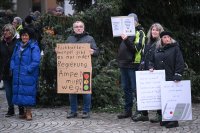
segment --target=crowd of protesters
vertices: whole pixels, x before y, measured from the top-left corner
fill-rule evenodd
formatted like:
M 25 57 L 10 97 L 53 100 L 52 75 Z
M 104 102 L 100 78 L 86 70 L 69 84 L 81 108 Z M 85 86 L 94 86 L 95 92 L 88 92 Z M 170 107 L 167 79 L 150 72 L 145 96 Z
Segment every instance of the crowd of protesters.
M 8 111 L 6 114 L 6 118 L 15 115 L 14 105 L 17 105 L 19 110 L 19 117 L 28 120 L 32 120 L 32 115 L 31 108 L 36 105 L 36 94 L 38 83 L 40 59 L 41 57 L 39 44 L 41 40 L 41 33 L 38 28 L 34 25 L 34 21 L 40 18 L 41 14 L 38 10 L 33 13 L 31 13 L 23 19 L 18 16 L 13 18 L 12 22 L 3 26 L 2 31 L 2 35 L 0 45 L 0 80 L 4 80 L 4 87 L 6 92 L 6 96 L 8 104 Z M 152 72 L 154 70 L 165 70 L 166 74 L 166 80 L 178 82 L 181 81 L 184 68 L 184 61 L 179 45 L 175 40 L 172 33 L 164 30 L 163 26 L 157 22 L 151 25 L 146 36 L 143 28 L 139 23 L 138 17 L 135 13 L 131 13 L 127 16 L 134 18 L 135 24 L 135 36 L 128 36 L 125 34 L 121 34 L 121 43 L 119 47 L 118 60 L 121 76 L 121 85 L 123 89 L 125 102 L 124 111 L 116 117 L 122 119 L 130 117 L 134 122 L 141 121 L 149 121 L 148 111 L 138 111 L 136 105 L 136 112 L 132 115 L 133 102 L 135 98 L 137 102 L 136 89 L 136 81 L 135 72 L 137 71 L 148 70 Z M 96 56 L 98 55 L 98 50 L 94 38 L 86 32 L 84 22 L 79 20 L 74 22 L 72 35 L 68 37 L 67 42 L 72 43 L 89 43 L 91 47 L 90 51 L 91 55 Z M 149 120 L 153 123 L 160 122 L 160 125 L 168 128 L 179 127 L 178 121 L 168 121 L 162 122 L 162 115 L 161 110 L 157 110 L 157 114 L 154 119 Z M 82 118 L 90 118 L 91 98 L 91 94 L 83 94 L 83 111 Z M 71 109 L 66 118 L 73 118 L 77 117 L 77 94 L 70 94 L 69 98 Z M 51 12 L 55 15 L 60 16 L 64 14 L 64 11 L 62 7 L 58 6 L 54 12 Z

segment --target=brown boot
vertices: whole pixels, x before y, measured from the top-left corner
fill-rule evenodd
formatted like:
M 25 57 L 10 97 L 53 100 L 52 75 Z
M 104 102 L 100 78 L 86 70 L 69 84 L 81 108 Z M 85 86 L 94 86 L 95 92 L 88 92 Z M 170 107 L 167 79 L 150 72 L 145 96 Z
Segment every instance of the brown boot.
M 26 111 L 26 120 L 30 121 L 31 119 L 32 121 L 32 116 L 31 109 L 29 107 Z

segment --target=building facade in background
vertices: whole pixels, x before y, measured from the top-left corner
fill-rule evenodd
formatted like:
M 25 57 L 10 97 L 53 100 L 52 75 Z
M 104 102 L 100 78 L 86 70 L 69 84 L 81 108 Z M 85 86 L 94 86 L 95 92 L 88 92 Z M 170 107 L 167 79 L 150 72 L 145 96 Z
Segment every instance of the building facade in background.
M 13 5 L 13 9 L 16 13 L 16 14 L 22 18 L 24 18 L 29 14 L 32 12 L 36 11 L 40 11 L 43 14 L 53 10 L 55 10 L 55 8 L 59 5 L 56 2 L 56 0 L 14 0 L 12 1 L 14 6 Z M 64 6 L 63 6 L 65 13 L 65 15 L 72 14 L 73 14 L 72 6 L 70 5 L 68 0 L 65 0 Z

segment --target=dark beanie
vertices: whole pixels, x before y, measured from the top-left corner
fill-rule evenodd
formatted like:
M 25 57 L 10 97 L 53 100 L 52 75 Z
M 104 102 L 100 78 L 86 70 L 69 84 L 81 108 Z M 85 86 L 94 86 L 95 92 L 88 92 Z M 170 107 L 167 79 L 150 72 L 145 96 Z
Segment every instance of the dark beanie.
M 164 31 L 160 33 L 160 38 L 161 38 L 165 35 L 167 35 L 171 37 L 172 39 L 172 33 L 168 31 Z
M 137 23 L 138 22 L 138 18 L 136 14 L 135 13 L 131 13 L 127 16 L 132 17 L 134 17 L 134 19 Z
M 25 22 L 28 24 L 31 24 L 33 20 L 33 17 L 29 15 L 25 18 Z

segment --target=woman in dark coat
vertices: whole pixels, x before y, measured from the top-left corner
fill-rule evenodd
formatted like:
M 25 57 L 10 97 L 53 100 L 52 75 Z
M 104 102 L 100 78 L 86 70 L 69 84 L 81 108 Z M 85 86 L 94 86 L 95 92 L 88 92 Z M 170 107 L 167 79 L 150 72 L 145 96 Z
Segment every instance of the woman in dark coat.
M 149 62 L 153 55 L 154 55 L 155 49 L 159 46 L 160 42 L 160 33 L 164 30 L 161 24 L 157 23 L 153 23 L 155 24 L 152 24 L 148 31 L 147 36 L 147 43 L 144 48 L 144 51 L 142 57 L 141 63 L 139 69 L 140 70 L 148 70 L 149 68 Z M 138 111 L 138 113 L 139 113 L 137 117 L 135 117 L 135 121 L 144 121 L 149 120 L 148 115 L 148 111 Z M 161 115 L 161 111 L 159 109 L 156 116 L 154 117 L 156 118 L 150 119 L 150 122 L 157 123 L 155 122 L 160 122 Z
M 181 80 L 182 78 L 182 74 L 184 70 L 184 60 L 178 43 L 172 38 L 172 34 L 170 32 L 164 31 L 160 34 L 161 41 L 161 45 L 157 48 L 149 66 L 151 72 L 153 69 L 158 70 L 165 70 L 166 81 L 173 81 L 177 82 Z M 161 126 L 165 126 L 167 128 L 179 127 L 178 121 L 161 121 L 160 124 Z
M 24 117 L 28 120 L 32 120 L 32 118 L 31 107 L 35 105 L 36 103 L 36 95 L 38 79 L 39 74 L 40 54 L 40 49 L 39 49 L 37 41 L 36 42 L 33 38 L 34 33 L 33 30 L 28 28 L 24 28 L 24 29 L 20 31 L 20 41 L 17 43 L 11 59 L 11 63 L 10 68 L 13 74 L 13 103 L 17 105 L 24 106 L 25 108 L 25 113 Z
M 15 46 L 15 45 L 17 42 L 18 41 L 16 37 L 16 31 L 14 26 L 10 24 L 6 24 L 2 29 L 2 35 L 0 43 L 0 80 L 2 79 L 4 83 L 4 87 L 6 92 L 6 96 L 8 105 L 8 111 L 5 116 L 8 117 L 10 117 L 14 115 L 15 114 L 14 105 L 12 102 L 12 95 L 13 97 L 12 90 L 12 76 L 9 70 L 10 66 L 10 63 L 11 57 L 13 53 Z M 24 108 L 20 106 L 19 107 L 19 117 L 24 115 Z

